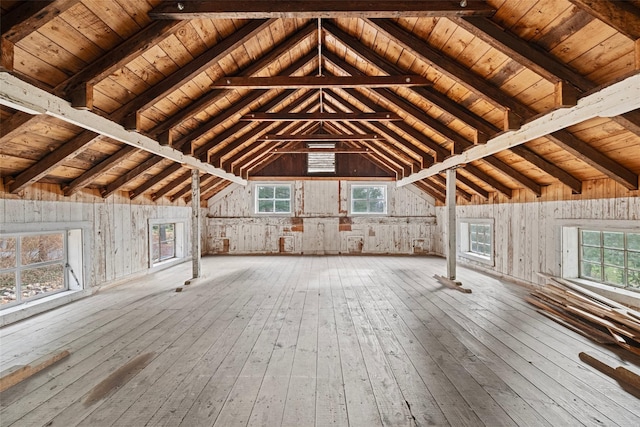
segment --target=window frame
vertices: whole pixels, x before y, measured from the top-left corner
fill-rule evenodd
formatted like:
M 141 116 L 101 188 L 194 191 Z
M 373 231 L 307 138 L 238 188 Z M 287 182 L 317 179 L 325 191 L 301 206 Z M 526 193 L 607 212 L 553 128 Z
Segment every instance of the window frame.
M 287 183 L 256 183 L 254 186 L 254 195 L 253 200 L 254 204 L 253 209 L 253 214 L 261 216 L 291 216 L 293 213 L 293 188 L 291 184 Z M 288 200 L 289 204 L 289 211 L 285 212 L 283 211 L 275 212 L 275 203 L 279 200 Z M 280 199 L 276 198 L 276 187 L 287 187 L 289 191 L 289 199 Z M 272 187 L 274 196 L 271 198 L 259 198 L 260 188 L 262 187 Z M 261 200 L 268 200 L 273 201 L 273 205 L 274 211 L 259 211 L 260 203 Z
M 349 190 L 349 215 L 366 215 L 371 216 L 373 215 L 384 216 L 388 215 L 388 201 L 389 195 L 388 186 L 384 184 L 351 184 Z M 369 210 L 369 202 L 372 200 L 379 200 L 377 199 L 369 199 L 367 196 L 367 199 L 354 198 L 354 190 L 359 188 L 382 188 L 384 195 L 384 201 L 383 199 L 384 207 L 383 212 L 373 212 Z M 360 200 L 367 200 L 367 212 L 359 211 L 354 210 L 354 202 Z
M 79 288 L 82 289 L 82 280 L 77 277 L 78 275 L 82 276 L 82 271 L 76 272 L 70 264 L 69 259 L 70 248 L 69 239 L 70 230 L 60 229 L 43 229 L 45 230 L 6 233 L 2 233 L 2 238 L 15 238 L 15 266 L 0 269 L 0 274 L 14 274 L 16 299 L 12 302 L 0 305 L 0 309 L 5 309 L 71 290 L 73 288 L 70 284 L 70 275 L 74 274 Z M 58 234 L 62 236 L 62 258 L 53 260 L 37 262 L 25 265 L 22 261 L 22 238 L 33 236 L 53 235 Z M 45 292 L 31 296 L 23 299 L 23 293 L 21 280 L 22 274 L 25 271 L 56 265 L 62 265 L 63 288 L 49 292 Z
M 307 153 L 307 174 L 310 175 L 331 176 L 337 174 L 337 157 L 335 151 L 329 151 L 325 153 L 323 152 L 311 152 Z M 311 158 L 314 156 L 329 156 L 329 154 L 332 158 L 332 162 L 333 170 L 311 170 Z M 306 148 L 316 148 L 335 149 L 337 143 L 315 142 L 313 143 L 308 143 Z
M 577 228 L 577 278 L 621 289 L 636 291 L 640 291 L 640 284 L 636 286 L 631 285 L 629 279 L 629 270 L 640 276 L 640 268 L 633 268 L 629 266 L 629 252 L 640 255 L 640 250 L 637 250 L 628 248 L 628 234 L 640 234 L 640 231 L 601 228 L 595 227 L 583 226 Z M 605 233 L 620 233 L 623 237 L 623 248 L 609 246 L 605 243 Z M 623 265 L 617 265 L 609 263 L 605 260 L 605 250 L 623 252 Z M 622 270 L 622 284 L 607 280 L 606 267 Z M 584 253 L 583 248 L 599 248 L 599 261 L 588 260 L 584 259 Z M 592 275 L 585 275 L 583 268 L 585 263 L 599 267 L 600 273 L 599 279 Z M 599 245 L 584 242 L 583 232 L 599 233 Z
M 495 266 L 495 223 L 493 218 L 461 218 L 458 222 L 458 255 L 461 257 L 491 266 Z M 472 226 L 476 226 L 489 227 L 489 235 L 490 239 L 489 246 L 489 254 L 481 253 L 472 250 L 471 229 Z M 488 244 L 485 242 L 480 242 L 483 244 Z
M 163 268 L 182 262 L 183 259 L 187 257 L 188 239 L 188 234 L 186 231 L 186 218 L 154 218 L 148 220 L 148 236 L 147 240 L 148 248 L 148 267 L 153 270 L 157 267 L 161 267 Z M 161 224 L 174 224 L 174 256 L 155 262 L 153 258 L 153 227 Z

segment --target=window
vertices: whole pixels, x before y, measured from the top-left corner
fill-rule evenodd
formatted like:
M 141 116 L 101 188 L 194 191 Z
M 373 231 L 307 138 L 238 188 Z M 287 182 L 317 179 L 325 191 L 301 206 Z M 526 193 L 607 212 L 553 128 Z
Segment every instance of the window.
M 256 185 L 256 213 L 277 213 L 286 214 L 291 213 L 291 185 Z
M 67 245 L 65 232 L 49 232 L 45 234 L 28 234 L 0 237 L 0 306 L 7 306 L 27 301 L 68 289 L 65 271 L 67 265 Z
M 469 252 L 480 255 L 490 257 L 492 251 L 491 244 L 492 236 L 490 224 L 478 224 L 470 223 L 468 228 L 469 230 Z
M 640 289 L 640 233 L 636 233 L 617 231 L 606 231 L 579 229 L 579 277 L 611 285 Z
M 492 266 L 494 265 L 493 244 L 493 220 L 486 218 L 474 218 L 472 219 L 461 219 L 459 223 L 459 233 L 458 237 L 459 243 L 459 255 L 464 258 Z
M 336 173 L 336 161 L 335 152 L 328 152 L 329 149 L 335 149 L 335 143 L 314 143 L 312 144 L 308 144 L 308 148 L 321 150 L 324 149 L 328 151 L 326 152 L 316 151 L 307 153 L 307 169 L 308 173 Z
M 155 264 L 176 257 L 176 230 L 175 223 L 165 223 L 163 224 L 156 224 L 152 225 L 151 235 L 152 263 Z
M 386 186 L 375 186 L 353 185 L 351 188 L 351 213 L 358 214 L 386 214 L 387 208 Z

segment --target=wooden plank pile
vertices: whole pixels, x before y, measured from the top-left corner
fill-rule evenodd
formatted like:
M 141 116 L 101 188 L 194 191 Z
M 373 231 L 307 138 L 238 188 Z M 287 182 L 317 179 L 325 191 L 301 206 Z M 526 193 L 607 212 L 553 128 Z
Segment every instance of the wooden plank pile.
M 603 344 L 615 344 L 635 354 L 640 356 L 640 313 L 621 304 L 562 279 L 549 278 L 549 282 L 541 288 L 533 292 L 525 300 L 539 308 L 538 312 L 571 329 L 593 340 Z

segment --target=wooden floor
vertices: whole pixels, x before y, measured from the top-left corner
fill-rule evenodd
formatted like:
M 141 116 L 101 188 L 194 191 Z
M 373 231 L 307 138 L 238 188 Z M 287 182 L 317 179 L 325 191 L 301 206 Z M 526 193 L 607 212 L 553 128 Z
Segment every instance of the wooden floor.
M 526 290 L 462 268 L 458 276 L 473 293 L 467 295 L 438 285 L 431 276 L 444 273 L 445 261 L 437 257 L 205 257 L 203 267 L 206 279 L 174 292 L 190 274 L 190 263 L 138 280 L 1 329 L 2 370 L 69 349 L 70 356 L 2 394 L 0 426 L 209 426 L 325 426 L 394 426 L 605 425 L 640 426 L 640 401 L 626 392 L 613 380 L 581 362 L 577 354 L 582 351 L 611 359 L 615 354 L 548 320 L 523 301 Z

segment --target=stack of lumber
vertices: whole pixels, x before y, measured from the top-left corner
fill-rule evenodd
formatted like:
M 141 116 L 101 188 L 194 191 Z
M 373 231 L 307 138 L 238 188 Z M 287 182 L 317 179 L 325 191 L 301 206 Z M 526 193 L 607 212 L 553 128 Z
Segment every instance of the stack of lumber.
M 635 354 L 640 356 L 640 312 L 636 311 L 600 295 L 567 281 L 561 279 L 551 278 L 547 284 L 527 297 L 527 301 L 537 307 L 540 313 L 581 334 L 600 343 L 607 344 L 616 344 Z

